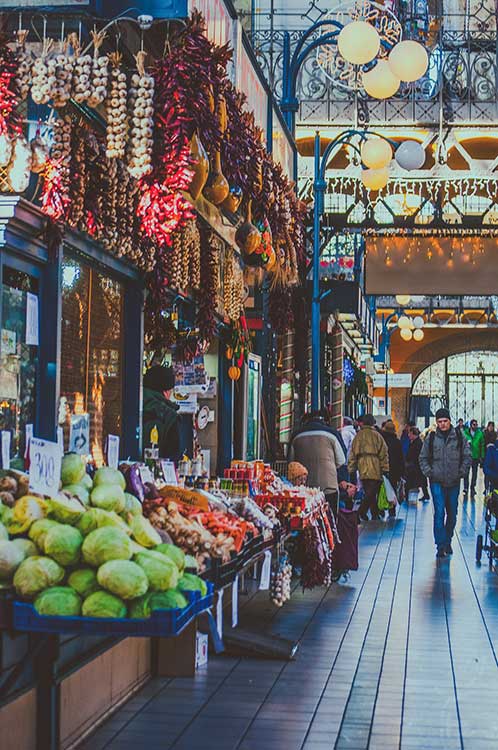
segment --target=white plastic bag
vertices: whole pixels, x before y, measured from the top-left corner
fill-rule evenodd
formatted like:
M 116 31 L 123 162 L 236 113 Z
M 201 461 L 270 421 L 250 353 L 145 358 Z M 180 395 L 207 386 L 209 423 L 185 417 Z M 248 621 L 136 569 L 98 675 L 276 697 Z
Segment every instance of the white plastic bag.
M 391 507 L 396 506 L 398 502 L 395 490 L 387 477 L 383 475 L 383 481 L 387 499 Z

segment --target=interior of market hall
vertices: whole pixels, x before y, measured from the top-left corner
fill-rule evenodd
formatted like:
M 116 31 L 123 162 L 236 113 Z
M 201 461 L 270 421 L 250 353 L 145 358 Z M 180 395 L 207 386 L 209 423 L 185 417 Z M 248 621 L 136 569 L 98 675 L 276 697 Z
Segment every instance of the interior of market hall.
M 133 7 L 122 0 L 0 0 L 0 742 L 8 750 L 301 750 L 488 750 L 495 746 L 498 631 L 498 106 L 497 7 L 493 0 L 135 0 Z

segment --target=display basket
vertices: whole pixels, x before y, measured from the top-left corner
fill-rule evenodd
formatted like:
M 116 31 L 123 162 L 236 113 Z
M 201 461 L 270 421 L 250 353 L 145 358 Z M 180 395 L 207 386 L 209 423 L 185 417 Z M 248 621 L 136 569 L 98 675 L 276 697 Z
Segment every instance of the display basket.
M 20 602 L 14 602 L 12 606 L 12 623 L 14 630 L 30 632 L 59 633 L 68 633 L 84 635 L 111 635 L 131 637 L 173 637 L 181 633 L 188 624 L 205 608 L 203 600 L 209 598 L 209 594 L 205 597 L 201 597 L 198 592 L 185 592 L 190 603 L 183 609 L 157 610 L 148 618 L 142 619 L 49 616 L 39 615 L 32 604 Z

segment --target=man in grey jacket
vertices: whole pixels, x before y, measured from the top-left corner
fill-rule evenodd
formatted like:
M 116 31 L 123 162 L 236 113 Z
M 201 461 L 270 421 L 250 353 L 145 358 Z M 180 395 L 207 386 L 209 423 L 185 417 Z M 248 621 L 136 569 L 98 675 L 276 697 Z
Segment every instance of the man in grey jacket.
M 436 432 L 429 433 L 424 442 L 419 458 L 420 467 L 424 475 L 429 478 L 434 507 L 434 537 L 437 548 L 437 557 L 442 558 L 453 553 L 451 542 L 456 523 L 461 479 L 466 476 L 471 464 L 471 456 L 470 447 L 460 431 L 452 426 L 449 410 L 442 408 L 436 412 Z

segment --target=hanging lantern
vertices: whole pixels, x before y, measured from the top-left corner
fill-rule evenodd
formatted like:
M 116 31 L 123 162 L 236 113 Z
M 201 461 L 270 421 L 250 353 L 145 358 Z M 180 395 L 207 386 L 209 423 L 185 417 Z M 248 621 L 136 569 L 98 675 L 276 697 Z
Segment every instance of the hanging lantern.
M 418 342 L 422 341 L 424 338 L 424 332 L 421 328 L 416 328 L 413 332 L 413 339 Z
M 416 329 L 420 329 L 423 328 L 424 324 L 424 318 L 419 315 L 414 317 L 413 322 Z
M 349 62 L 356 65 L 363 65 L 372 61 L 378 54 L 380 47 L 380 38 L 378 33 L 374 26 L 365 21 L 353 21 L 343 27 L 338 37 L 337 44 L 339 52 L 344 59 Z
M 391 146 L 388 142 L 381 138 L 369 138 L 361 145 L 361 158 L 363 163 L 367 168 L 376 169 L 380 169 L 389 165 L 393 155 Z
M 379 60 L 371 70 L 363 73 L 363 86 L 367 94 L 373 98 L 380 99 L 386 99 L 392 96 L 398 91 L 400 84 L 400 79 L 395 76 L 391 69 L 387 60 Z
M 400 335 L 403 340 L 407 342 L 408 341 L 409 341 L 413 338 L 413 334 L 411 330 L 408 328 L 402 328 L 400 331 Z
M 361 179 L 364 186 L 370 190 L 376 191 L 386 186 L 389 179 L 389 171 L 387 166 L 380 169 L 364 169 L 361 173 Z
M 419 142 L 411 140 L 407 140 L 400 144 L 396 150 L 395 155 L 396 162 L 400 167 L 409 171 L 419 169 L 424 165 L 426 157 L 425 150 Z
M 403 315 L 399 317 L 397 325 L 399 326 L 397 327 L 403 330 L 404 329 L 409 329 L 410 327 L 410 319 L 407 315 Z
M 410 303 L 411 299 L 410 295 L 396 295 L 395 300 L 396 298 L 396 302 L 401 306 L 404 307 Z
M 421 78 L 426 73 L 429 63 L 427 51 L 420 43 L 412 40 L 404 40 L 395 45 L 391 51 L 389 57 L 389 65 L 394 75 L 402 81 L 407 82 L 413 82 Z

